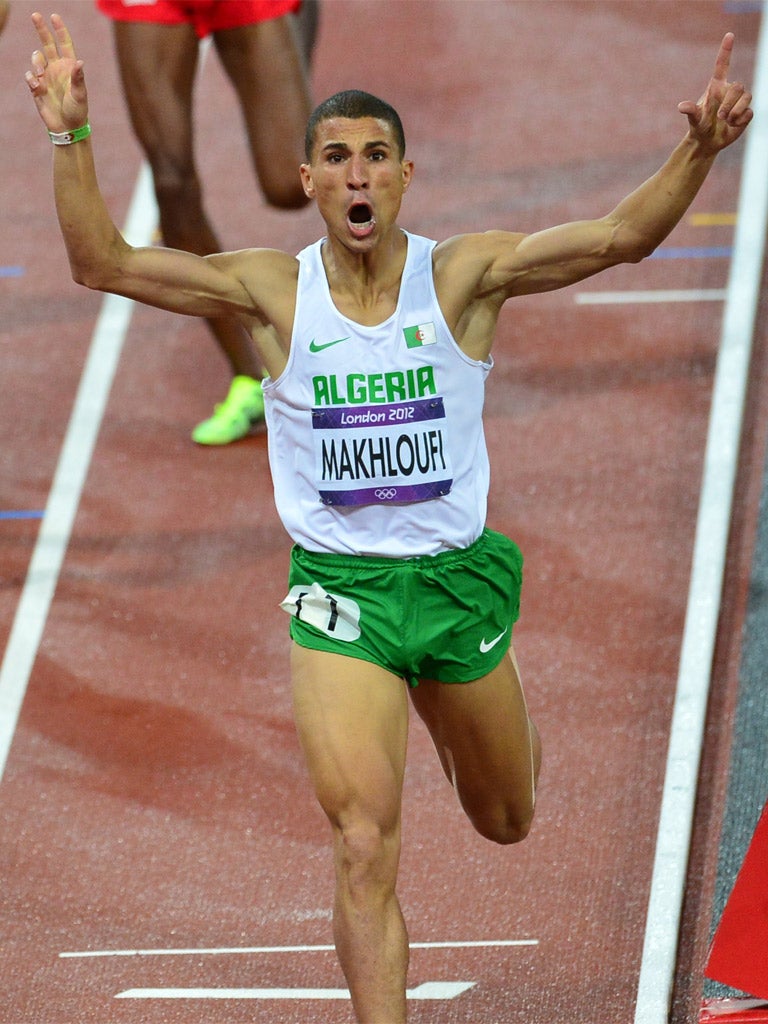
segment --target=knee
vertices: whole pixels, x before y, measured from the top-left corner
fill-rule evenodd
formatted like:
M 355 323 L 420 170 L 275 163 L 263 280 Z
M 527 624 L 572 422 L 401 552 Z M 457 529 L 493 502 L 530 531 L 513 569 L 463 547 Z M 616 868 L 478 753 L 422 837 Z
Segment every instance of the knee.
M 541 743 L 538 731 L 530 721 L 532 769 L 532 779 L 517 786 L 513 793 L 490 795 L 483 793 L 475 806 L 479 809 L 469 815 L 476 830 L 487 839 L 501 845 L 510 845 L 523 841 L 529 834 L 533 824 L 537 786 L 540 772 L 542 755 Z
M 389 890 L 394 887 L 398 856 L 398 840 L 396 834 L 386 832 L 374 821 L 359 820 L 335 827 L 335 851 L 337 872 L 347 888 L 353 892 L 380 889 Z
M 201 186 L 193 165 L 161 154 L 155 154 L 150 161 L 151 165 L 155 193 L 160 211 L 175 210 L 186 213 L 187 218 L 202 203 Z
M 310 202 L 302 187 L 300 181 L 294 182 L 287 177 L 268 181 L 262 180 L 261 185 L 265 200 L 270 205 L 278 209 L 289 210 L 299 210 Z
M 219 250 L 218 240 L 213 233 L 203 208 L 202 189 L 194 170 L 186 171 L 167 163 L 163 170 L 153 172 L 154 186 L 159 214 L 160 228 L 164 245 L 202 255 Z
M 534 814 L 533 805 L 525 809 L 513 808 L 503 805 L 487 809 L 480 813 L 470 815 L 470 821 L 477 832 L 485 838 L 499 845 L 511 845 L 523 841 L 531 831 Z

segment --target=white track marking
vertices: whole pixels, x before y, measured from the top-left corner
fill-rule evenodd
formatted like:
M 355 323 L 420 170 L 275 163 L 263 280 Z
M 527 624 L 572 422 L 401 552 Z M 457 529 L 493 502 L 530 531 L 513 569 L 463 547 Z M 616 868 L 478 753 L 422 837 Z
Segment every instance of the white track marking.
M 349 1000 L 350 994 L 347 989 L 311 988 L 292 989 L 284 988 L 242 989 L 187 989 L 181 988 L 157 989 L 130 989 L 116 994 L 114 998 L 125 999 L 151 999 L 248 1000 Z M 413 989 L 406 990 L 407 1000 L 451 1000 L 473 987 L 477 983 L 471 982 L 426 982 Z
M 192 948 L 171 948 L 80 951 L 68 951 L 59 953 L 59 958 L 147 957 L 153 956 L 251 955 L 264 954 L 322 952 L 333 951 L 335 947 L 327 944 L 309 945 Z M 447 941 L 425 942 L 410 942 L 410 949 L 453 949 L 536 946 L 540 943 L 538 939 L 520 939 L 514 940 Z
M 674 982 L 678 939 L 715 642 L 741 432 L 763 260 L 768 207 L 768 20 L 764 6 L 756 58 L 753 103 L 755 116 L 747 134 L 736 231 L 713 394 L 686 615 L 647 918 L 634 1024 L 667 1024 Z
M 58 579 L 114 376 L 133 309 L 133 301 L 108 294 L 102 304 L 57 465 L 43 518 L 14 619 L 0 670 L 0 780 L 3 774 L 29 680 Z M 132 245 L 149 245 L 157 220 L 157 213 L 149 170 L 143 165 L 136 184 L 124 233 Z
M 654 303 L 689 303 L 707 301 L 724 301 L 727 297 L 727 289 L 695 289 L 693 290 L 649 290 L 627 291 L 580 292 L 575 294 L 575 303 L 581 305 Z

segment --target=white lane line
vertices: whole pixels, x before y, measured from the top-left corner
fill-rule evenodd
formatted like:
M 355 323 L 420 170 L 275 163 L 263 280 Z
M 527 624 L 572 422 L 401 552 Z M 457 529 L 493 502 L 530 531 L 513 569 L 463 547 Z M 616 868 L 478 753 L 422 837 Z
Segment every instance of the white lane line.
M 114 376 L 133 309 L 133 301 L 109 294 L 102 305 L 55 472 L 46 508 L 12 626 L 0 671 L 0 780 L 3 775 L 25 693 L 48 614 Z M 148 245 L 158 219 L 149 170 L 143 166 L 135 186 L 124 234 L 135 245 Z
M 715 378 L 694 547 L 693 562 L 669 746 L 635 1014 L 635 1024 L 667 1024 L 674 981 L 678 939 L 715 642 L 752 345 L 764 254 L 768 202 L 768 20 L 764 4 L 756 58 L 753 103 L 755 116 L 747 134 L 734 247 Z
M 706 301 L 724 301 L 727 296 L 727 289 L 693 289 L 691 290 L 656 290 L 579 292 L 575 294 L 575 303 L 581 305 L 620 304 L 649 303 L 686 303 Z
M 78 951 L 65 951 L 58 954 L 59 958 L 92 958 L 161 956 L 248 955 L 291 953 L 326 952 L 335 950 L 333 945 L 318 944 L 314 945 L 268 946 L 207 948 L 149 949 Z M 451 949 L 538 946 L 539 939 L 518 939 L 512 940 L 410 942 L 410 949 Z
M 278 988 L 243 989 L 196 989 L 172 988 L 166 989 L 144 988 L 126 990 L 116 994 L 114 998 L 123 999 L 187 999 L 220 1000 L 228 999 L 243 1000 L 347 1000 L 351 997 L 349 991 L 345 989 L 315 988 L 288 989 Z M 427 982 L 406 991 L 407 1000 L 451 1000 L 473 987 L 477 982 Z

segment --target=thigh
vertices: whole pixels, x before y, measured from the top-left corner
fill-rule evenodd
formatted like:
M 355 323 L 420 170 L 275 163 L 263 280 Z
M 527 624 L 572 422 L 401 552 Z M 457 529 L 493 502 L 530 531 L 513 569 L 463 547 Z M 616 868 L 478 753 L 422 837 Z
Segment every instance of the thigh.
M 514 652 L 511 646 L 508 654 L 491 673 L 470 683 L 442 683 L 431 680 L 422 681 L 411 693 L 412 703 L 429 730 L 446 774 L 454 786 L 464 809 L 477 828 L 485 834 L 494 831 L 495 824 L 506 820 L 529 823 L 533 813 L 535 788 L 540 762 L 540 748 L 538 734 L 529 716 Z
M 171 161 L 177 169 L 192 165 L 192 96 L 198 57 L 198 41 L 192 25 L 166 25 L 143 22 L 114 22 L 114 38 L 123 88 L 133 128 L 154 169 L 164 159 Z
M 274 177 L 293 172 L 298 183 L 299 167 L 304 158 L 303 151 L 304 130 L 312 107 L 306 73 L 298 50 L 290 16 L 286 15 L 239 28 L 228 29 L 215 33 L 214 40 L 223 66 L 238 96 L 257 173 L 263 185 Z
M 407 743 L 408 703 L 405 684 L 402 679 L 371 663 L 341 655 L 304 648 L 293 644 L 291 656 L 295 721 L 311 779 L 321 806 L 335 827 L 347 828 L 359 821 L 370 822 L 383 833 L 397 831 L 400 819 L 400 805 Z

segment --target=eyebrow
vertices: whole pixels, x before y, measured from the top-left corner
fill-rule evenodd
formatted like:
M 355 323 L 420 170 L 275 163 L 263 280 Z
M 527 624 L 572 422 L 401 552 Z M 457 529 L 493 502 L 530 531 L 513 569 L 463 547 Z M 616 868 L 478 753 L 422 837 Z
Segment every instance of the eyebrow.
M 337 150 L 349 151 L 350 147 L 347 143 L 340 141 L 330 141 L 321 147 L 321 153 Z M 388 150 L 392 150 L 392 143 L 382 139 L 383 140 L 373 140 L 364 144 L 364 151 L 378 148 L 385 148 Z

